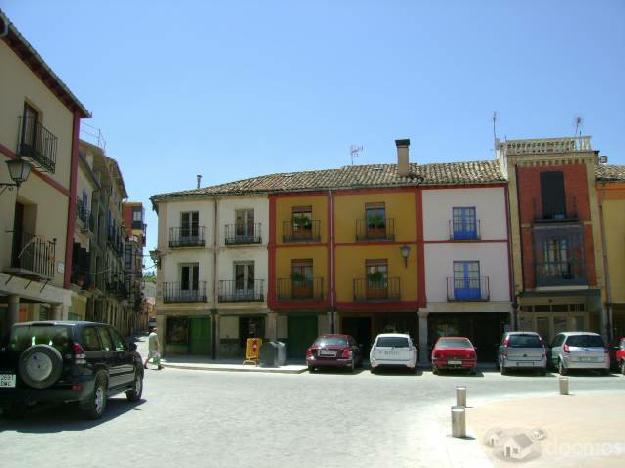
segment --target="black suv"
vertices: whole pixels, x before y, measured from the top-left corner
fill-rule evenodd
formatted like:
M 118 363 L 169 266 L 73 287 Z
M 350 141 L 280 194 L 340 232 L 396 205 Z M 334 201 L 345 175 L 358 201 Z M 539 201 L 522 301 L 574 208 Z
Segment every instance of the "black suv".
M 143 365 L 134 343 L 126 342 L 116 329 L 106 324 L 81 321 L 41 321 L 19 323 L 12 326 L 10 336 L 0 349 L 0 407 L 8 417 L 20 417 L 28 407 L 38 403 L 77 402 L 86 416 L 93 419 L 101 417 L 106 407 L 107 397 L 124 392 L 129 401 L 138 401 L 141 397 L 143 385 Z

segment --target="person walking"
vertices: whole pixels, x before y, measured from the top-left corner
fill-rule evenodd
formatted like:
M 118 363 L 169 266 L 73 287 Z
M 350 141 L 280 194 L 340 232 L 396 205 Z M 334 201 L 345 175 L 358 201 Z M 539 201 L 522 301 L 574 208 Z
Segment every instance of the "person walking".
M 162 366 L 160 362 L 161 350 L 159 338 L 157 333 L 158 329 L 157 327 L 152 327 L 149 334 L 148 339 L 148 355 L 144 363 L 144 368 L 148 369 L 147 365 L 149 360 L 153 358 L 153 363 L 158 364 L 158 370 L 162 370 Z

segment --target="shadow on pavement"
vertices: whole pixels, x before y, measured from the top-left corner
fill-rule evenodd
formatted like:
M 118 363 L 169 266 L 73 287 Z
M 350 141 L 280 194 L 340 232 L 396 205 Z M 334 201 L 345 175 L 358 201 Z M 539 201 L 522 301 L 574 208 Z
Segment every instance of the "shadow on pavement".
M 368 371 L 368 369 L 363 367 L 356 368 L 353 372 L 348 368 L 325 367 L 317 367 L 315 371 L 313 372 L 308 371 L 309 373 L 318 374 L 346 375 L 358 375 Z
M 0 431 L 13 431 L 21 433 L 44 434 L 71 431 L 80 431 L 96 427 L 120 416 L 130 411 L 141 411 L 141 407 L 145 402 L 144 398 L 137 402 L 128 402 L 125 398 L 109 398 L 104 415 L 98 420 L 89 420 L 84 417 L 76 404 L 71 404 L 42 407 L 36 407 L 26 413 L 22 419 L 11 419 L 0 416 Z
M 394 368 L 388 367 L 390 368 L 380 368 L 376 369 L 375 374 L 381 376 L 386 375 L 407 376 L 419 376 L 423 375 L 423 369 L 417 368 L 415 372 L 408 369 L 400 368 Z

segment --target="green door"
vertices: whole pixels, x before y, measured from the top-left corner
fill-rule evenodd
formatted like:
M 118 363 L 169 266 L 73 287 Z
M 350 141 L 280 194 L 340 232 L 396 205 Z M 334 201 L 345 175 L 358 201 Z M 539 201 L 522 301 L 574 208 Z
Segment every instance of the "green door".
M 288 316 L 288 329 L 287 354 L 289 358 L 301 359 L 305 358 L 305 351 L 315 340 L 318 336 L 318 319 L 316 315 L 314 316 Z
M 203 316 L 199 317 L 190 317 L 190 354 L 200 354 L 207 355 L 211 354 L 211 320 L 210 316 Z

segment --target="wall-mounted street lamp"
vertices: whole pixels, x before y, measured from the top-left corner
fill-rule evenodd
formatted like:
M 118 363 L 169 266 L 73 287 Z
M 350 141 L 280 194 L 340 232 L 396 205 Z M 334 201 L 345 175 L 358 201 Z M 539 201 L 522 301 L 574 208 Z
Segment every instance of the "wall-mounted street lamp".
M 410 253 L 411 247 L 405 244 L 400 247 L 400 252 L 402 257 L 404 261 L 405 266 L 407 269 L 407 264 Z
M 0 194 L 4 192 L 7 188 L 11 191 L 13 187 L 19 188 L 21 184 L 25 182 L 28 178 L 31 172 L 32 167 L 29 162 L 25 160 L 20 158 L 12 159 L 6 161 L 11 179 L 13 180 L 13 183 L 0 183 L 0 187 L 4 187 Z

